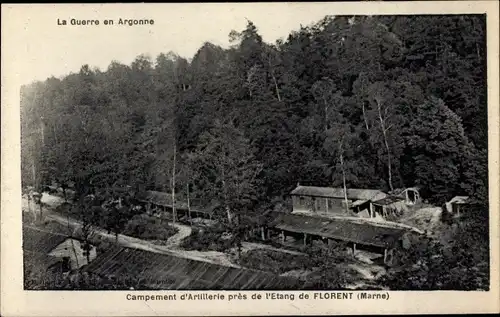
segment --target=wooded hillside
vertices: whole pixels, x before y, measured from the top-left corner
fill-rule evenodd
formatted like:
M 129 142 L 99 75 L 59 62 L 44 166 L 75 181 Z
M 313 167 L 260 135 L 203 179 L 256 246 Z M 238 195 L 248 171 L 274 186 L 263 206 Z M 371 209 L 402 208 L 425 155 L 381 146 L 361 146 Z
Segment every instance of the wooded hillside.
M 263 42 L 257 27 L 251 21 L 242 32 L 233 31 L 229 34 L 232 45 L 228 50 L 206 42 L 191 60 L 171 52 L 157 56 L 154 60 L 145 55 L 138 56 L 130 66 L 113 61 L 105 71 L 83 65 L 79 73 L 70 74 L 61 79 L 52 78 L 23 87 L 21 91 L 22 135 L 22 184 L 38 187 L 55 180 L 63 184 L 74 181 L 77 190 L 129 185 L 137 189 L 150 189 L 169 192 L 174 188 L 180 198 L 189 186 L 194 199 L 220 201 L 227 209 L 241 211 L 259 209 L 284 196 L 299 182 L 319 186 L 339 186 L 345 177 L 347 187 L 389 190 L 418 185 L 424 198 L 439 204 L 458 194 L 470 195 L 487 205 L 487 122 L 485 16 L 456 16 L 385 16 L 327 17 L 313 25 L 293 32 L 284 40 L 272 44 Z

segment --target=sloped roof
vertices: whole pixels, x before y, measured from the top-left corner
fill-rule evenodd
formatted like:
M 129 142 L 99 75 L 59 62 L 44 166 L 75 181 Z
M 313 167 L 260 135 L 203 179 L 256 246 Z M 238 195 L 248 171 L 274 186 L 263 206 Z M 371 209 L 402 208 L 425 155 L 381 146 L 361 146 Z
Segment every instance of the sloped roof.
M 23 250 L 34 252 L 38 253 L 47 254 L 51 251 L 57 246 L 63 242 L 69 237 L 66 235 L 61 234 L 47 231 L 40 229 L 28 226 L 23 226 Z
M 23 227 L 23 259 L 24 267 L 30 265 L 42 270 L 46 270 L 60 262 L 60 259 L 49 255 L 49 253 L 59 245 L 69 238 L 68 236 L 61 234 L 47 231 L 25 225 Z
M 390 193 L 394 195 L 401 195 L 410 190 L 411 191 L 417 191 L 417 192 L 421 189 L 418 187 L 413 186 L 415 187 L 401 188 L 397 188 L 395 189 L 391 192 Z
M 173 290 L 270 290 L 295 289 L 300 288 L 302 282 L 294 278 L 281 277 L 267 272 L 231 267 L 183 258 L 172 255 L 155 253 L 143 250 L 121 247 L 115 247 L 100 255 L 82 270 L 109 278 L 115 277 L 120 278 L 131 276 L 141 279 L 150 289 Z
M 355 222 L 347 219 L 335 219 L 311 216 L 295 214 L 281 214 L 274 222 L 274 226 L 279 229 L 293 232 L 310 234 L 350 242 L 366 245 L 385 248 L 392 247 L 407 230 L 401 229 L 378 226 L 368 223 Z
M 320 197 L 335 198 L 344 198 L 344 192 L 343 188 L 318 187 L 312 186 L 302 186 L 298 185 L 291 193 L 291 195 L 306 196 Z M 348 199 L 363 200 L 372 200 L 384 198 L 388 195 L 379 190 L 369 189 L 351 189 L 347 189 L 347 195 Z
M 465 204 L 469 202 L 469 196 L 456 196 L 452 198 L 448 203 L 463 204 Z
M 381 205 L 389 205 L 399 201 L 404 201 L 405 199 L 401 197 L 397 196 L 388 196 L 386 197 L 373 202 L 374 204 Z
M 138 201 L 145 202 L 149 202 L 159 206 L 172 207 L 172 194 L 168 193 L 156 191 L 146 191 L 144 192 L 138 193 L 136 197 Z M 198 207 L 195 204 L 191 203 L 191 211 L 203 213 L 212 213 L 217 206 L 216 202 L 209 205 L 209 206 L 204 208 Z M 186 202 L 176 201 L 175 208 L 181 210 L 189 210 L 188 206 Z
M 37 268 L 41 270 L 45 270 L 60 262 L 62 258 L 51 256 L 45 253 L 28 250 L 25 249 L 23 252 L 23 260 L 24 266 L 30 265 Z

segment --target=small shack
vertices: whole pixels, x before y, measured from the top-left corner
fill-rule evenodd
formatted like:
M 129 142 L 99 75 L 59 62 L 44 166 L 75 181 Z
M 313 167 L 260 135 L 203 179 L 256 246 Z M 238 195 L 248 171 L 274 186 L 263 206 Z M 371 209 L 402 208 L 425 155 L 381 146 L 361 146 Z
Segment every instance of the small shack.
M 421 201 L 419 200 L 421 199 L 418 187 L 411 187 L 407 188 L 402 188 L 394 190 L 391 194 L 394 196 L 400 197 L 404 199 L 406 205 L 410 206 L 416 204 Z
M 29 226 L 23 226 L 23 249 L 25 261 L 31 258 L 43 260 L 44 269 L 52 271 L 55 270 L 62 273 L 78 269 L 86 265 L 96 257 L 96 246 L 90 246 L 89 251 L 85 250 L 83 243 L 80 239 L 62 234 L 48 231 Z
M 448 211 L 452 216 L 457 217 L 457 218 L 461 216 L 461 212 L 463 215 L 463 211 L 465 208 L 465 206 L 470 204 L 470 201 L 469 196 L 456 196 L 446 203 L 447 212 Z
M 385 220 L 396 218 L 402 215 L 406 211 L 408 210 L 406 203 L 404 198 L 397 196 L 389 196 L 372 202 L 370 210 L 372 219 L 378 215 L 379 215 Z
M 89 250 L 84 249 L 84 242 L 78 239 L 69 237 L 66 239 L 52 250 L 48 255 L 54 257 L 63 259 L 63 262 L 67 262 L 69 266 L 70 270 L 75 270 L 80 268 L 86 265 L 96 258 L 97 253 L 96 251 L 96 247 L 92 245 L 89 246 Z

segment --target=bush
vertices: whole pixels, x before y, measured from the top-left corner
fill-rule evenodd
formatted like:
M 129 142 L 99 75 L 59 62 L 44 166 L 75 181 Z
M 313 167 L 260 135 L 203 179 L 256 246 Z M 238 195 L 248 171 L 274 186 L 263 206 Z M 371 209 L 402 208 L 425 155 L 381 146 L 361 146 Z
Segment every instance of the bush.
M 166 240 L 177 233 L 178 229 L 169 225 L 163 220 L 156 217 L 144 214 L 133 216 L 127 223 L 123 232 L 123 234 L 131 236 L 142 239 L 151 240 Z
M 109 250 L 114 244 L 114 243 L 107 238 L 104 237 L 99 235 L 97 235 L 91 239 L 91 244 L 92 244 L 96 247 L 97 251 L 98 254 L 103 253 Z
M 222 227 L 212 227 L 204 229 L 193 229 L 191 235 L 185 238 L 181 243 L 181 247 L 187 250 L 208 251 L 210 250 L 215 251 L 223 252 L 231 248 L 236 245 L 236 240 L 234 236 L 227 239 L 223 239 L 222 237 L 225 231 Z

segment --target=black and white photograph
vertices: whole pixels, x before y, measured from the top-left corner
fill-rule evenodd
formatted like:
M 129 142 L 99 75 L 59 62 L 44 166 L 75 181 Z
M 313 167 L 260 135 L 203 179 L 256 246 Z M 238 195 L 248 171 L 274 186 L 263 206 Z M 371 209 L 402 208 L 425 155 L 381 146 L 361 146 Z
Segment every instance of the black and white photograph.
M 487 125 L 485 15 L 326 16 L 308 25 L 297 25 L 288 35 L 273 42 L 265 42 L 257 24 L 246 18 L 243 29 L 227 30 L 228 47 L 205 41 L 192 56 L 182 56 L 172 50 L 153 56 L 146 51 L 127 64 L 113 59 L 104 70 L 92 65 L 92 57 L 77 71 L 24 85 L 21 90 L 21 151 L 22 156 L 24 288 L 33 290 L 82 289 L 114 289 L 277 290 L 300 289 L 489 290 L 488 242 Z
M 128 291 L 127 300 L 143 291 L 333 291 L 337 292 L 366 291 L 491 291 L 490 200 L 488 165 L 491 119 L 488 114 L 487 14 L 339 14 L 322 10 L 294 11 L 294 5 L 269 4 L 266 12 L 247 11 L 233 3 L 230 16 L 211 15 L 221 4 L 206 5 L 208 9 L 177 15 L 165 5 L 165 19 L 147 15 L 119 16 L 62 15 L 47 22 L 55 31 L 49 47 L 42 36 L 27 45 L 23 56 L 29 56 L 19 86 L 21 211 L 20 233 L 22 249 L 22 290 L 27 291 Z M 272 19 L 284 9 L 286 18 Z

